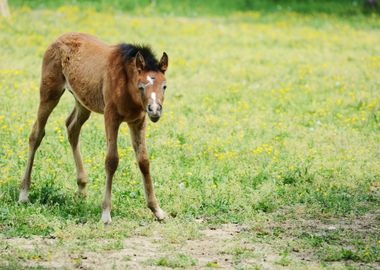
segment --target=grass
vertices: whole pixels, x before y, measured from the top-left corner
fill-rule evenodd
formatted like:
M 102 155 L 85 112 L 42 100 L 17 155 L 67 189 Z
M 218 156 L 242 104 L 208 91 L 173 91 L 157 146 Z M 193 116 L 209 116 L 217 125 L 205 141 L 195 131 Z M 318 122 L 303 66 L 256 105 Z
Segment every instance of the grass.
M 185 254 L 178 253 L 180 254 L 174 254 L 173 256 L 169 257 L 161 257 L 155 261 L 151 262 L 150 263 L 157 266 L 160 266 L 172 268 L 187 268 L 192 266 L 196 266 L 197 260 Z
M 158 54 L 165 50 L 169 55 L 168 86 L 162 119 L 156 124 L 149 123 L 147 140 L 157 194 L 163 208 L 174 218 L 165 225 L 164 234 L 168 243 L 177 244 L 200 235 L 196 220 L 203 220 L 204 224 L 265 222 L 285 209 L 304 209 L 301 215 L 316 219 L 361 217 L 379 206 L 380 107 L 378 71 L 380 67 L 380 21 L 378 16 L 346 18 L 324 14 L 317 16 L 286 11 L 282 14 L 266 14 L 258 12 L 235 13 L 225 17 L 202 17 L 188 18 L 107 11 L 101 12 L 78 5 L 35 10 L 25 7 L 14 7 L 11 19 L 0 18 L 0 139 L 0 229 L 2 237 L 54 237 L 64 242 L 68 239 L 80 240 L 98 250 L 122 248 L 118 239 L 157 225 L 145 205 L 140 174 L 136 165 L 126 125 L 122 127 L 119 142 L 120 163 L 113 185 L 113 225 L 108 229 L 99 224 L 101 199 L 104 187 L 104 160 L 105 146 L 102 116 L 94 114 L 84 127 L 81 136 L 82 153 L 90 178 L 88 199 L 84 200 L 75 196 L 76 186 L 74 164 L 64 128 L 64 120 L 72 108 L 74 99 L 66 92 L 47 124 L 45 138 L 38 152 L 32 177 L 31 204 L 17 205 L 18 189 L 27 158 L 27 138 L 36 115 L 41 59 L 46 46 L 64 31 L 79 31 L 91 33 L 110 43 L 125 41 L 150 43 Z M 313 252 L 319 261 L 353 261 L 369 263 L 379 262 L 379 246 L 374 232 L 368 237 L 345 231 L 336 235 L 337 240 L 305 231 L 298 245 Z M 276 231 L 255 231 L 255 241 L 267 241 L 286 232 L 280 229 Z M 101 238 L 116 239 L 103 246 L 91 242 Z M 289 211 L 281 222 L 297 219 Z M 294 261 L 285 256 L 278 263 L 284 265 Z
M 10 1 L 11 6 L 20 7 L 25 6 L 33 8 L 56 8 L 57 6 L 80 3 L 81 6 L 95 8 L 99 11 L 107 10 L 146 13 L 186 15 L 195 16 L 209 14 L 225 15 L 232 12 L 249 11 L 257 11 L 267 13 L 272 12 L 281 13 L 290 11 L 309 14 L 312 13 L 320 13 L 335 14 L 341 16 L 355 16 L 363 14 L 368 14 L 377 13 L 380 11 L 378 6 L 364 5 L 364 1 L 341 0 L 339 1 L 317 0 L 268 0 L 264 1 L 258 0 L 236 0 L 232 1 L 220 0 L 210 0 L 206 1 L 196 0 L 183 0 L 179 2 L 172 0 L 143 0 L 139 1 L 133 0 L 114 0 L 111 2 L 103 0 L 71 0 L 67 1 L 61 0 L 50 1 L 32 0 L 25 1 L 17 0 Z

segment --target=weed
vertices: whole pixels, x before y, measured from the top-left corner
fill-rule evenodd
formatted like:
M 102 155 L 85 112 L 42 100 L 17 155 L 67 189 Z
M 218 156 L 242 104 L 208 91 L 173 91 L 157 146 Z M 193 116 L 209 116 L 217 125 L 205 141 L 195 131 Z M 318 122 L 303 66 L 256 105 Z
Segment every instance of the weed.
M 190 256 L 183 254 L 179 253 L 173 255 L 169 257 L 162 257 L 150 263 L 159 266 L 161 266 L 173 268 L 186 268 L 191 266 L 195 266 L 197 262 L 198 261 Z

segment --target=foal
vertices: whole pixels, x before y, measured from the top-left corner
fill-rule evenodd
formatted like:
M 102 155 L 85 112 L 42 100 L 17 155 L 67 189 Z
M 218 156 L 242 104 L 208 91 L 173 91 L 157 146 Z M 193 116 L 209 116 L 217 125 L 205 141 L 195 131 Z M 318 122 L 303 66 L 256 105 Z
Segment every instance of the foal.
M 69 141 L 72 149 L 76 167 L 77 175 L 78 192 L 84 196 L 88 177 L 84 168 L 79 146 L 79 136 L 81 128 L 92 112 L 104 114 L 104 120 L 107 143 L 107 152 L 105 161 L 106 179 L 106 185 L 102 209 L 102 222 L 111 223 L 111 197 L 112 179 L 119 162 L 117 147 L 118 130 L 121 123 L 126 122 L 129 127 L 133 146 L 139 167 L 143 176 L 147 205 L 159 220 L 164 219 L 165 213 L 159 206 L 155 195 L 149 168 L 149 161 L 145 142 L 146 112 L 152 122 L 157 122 L 162 114 L 162 106 L 166 87 L 165 72 L 168 67 L 168 55 L 164 52 L 159 62 L 155 57 L 149 47 L 126 44 L 111 46 L 106 44 L 94 37 L 83 33 L 68 33 L 61 36 L 49 46 L 44 55 L 42 69 L 38 114 L 29 138 L 29 152 L 26 170 L 22 179 L 19 202 L 27 202 L 31 181 L 31 174 L 35 153 L 45 134 L 45 126 L 49 116 L 58 103 L 65 89 L 69 90 L 75 98 L 75 106 L 66 120 Z

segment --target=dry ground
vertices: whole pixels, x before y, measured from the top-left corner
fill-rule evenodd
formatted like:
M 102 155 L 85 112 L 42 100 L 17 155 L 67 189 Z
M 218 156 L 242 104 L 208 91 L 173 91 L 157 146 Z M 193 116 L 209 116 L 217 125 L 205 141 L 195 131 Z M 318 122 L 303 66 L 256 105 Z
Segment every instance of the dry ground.
M 216 268 L 223 269 L 379 269 L 379 262 L 371 263 L 355 262 L 349 259 L 335 262 L 333 258 L 321 260 L 315 245 L 308 245 L 304 235 L 325 236 L 346 234 L 350 235 L 355 234 L 365 241 L 370 241 L 367 236 L 374 235 L 380 235 L 379 211 L 373 211 L 362 216 L 353 218 L 317 220 L 313 219 L 297 218 L 297 210 L 291 216 L 288 211 L 284 211 L 284 216 L 280 213 L 265 222 L 258 220 L 250 224 L 242 225 L 235 224 L 207 225 L 205 220 L 197 220 L 196 224 L 191 225 L 178 223 L 173 219 L 163 223 L 140 224 L 129 237 L 115 240 L 111 238 L 83 239 L 79 236 L 73 239 L 67 239 L 63 236 L 51 235 L 47 237 L 17 238 L 1 238 L 1 244 L 2 261 L 0 261 L 0 268 L 17 269 L 23 268 L 50 269 L 166 269 L 171 268 L 204 269 Z M 340 242 L 342 248 L 355 249 Z M 111 228 L 105 227 L 105 232 Z

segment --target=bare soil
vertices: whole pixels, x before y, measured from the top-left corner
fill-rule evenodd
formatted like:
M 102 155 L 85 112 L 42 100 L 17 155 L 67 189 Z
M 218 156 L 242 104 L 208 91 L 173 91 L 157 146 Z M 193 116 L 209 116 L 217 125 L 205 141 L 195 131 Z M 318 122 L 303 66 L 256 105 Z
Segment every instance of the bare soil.
M 210 269 L 210 267 L 216 267 L 219 269 L 233 269 L 236 265 L 236 260 L 234 263 L 234 253 L 233 249 L 241 249 L 261 252 L 266 251 L 261 257 L 255 258 L 254 263 L 252 259 L 242 261 L 241 264 L 247 266 L 258 263 L 268 269 L 277 269 L 272 266 L 279 256 L 272 252 L 272 255 L 268 246 L 262 244 L 254 246 L 240 237 L 239 234 L 247 228 L 234 224 L 226 224 L 216 227 L 207 228 L 201 231 L 202 236 L 198 239 L 191 239 L 179 244 L 171 244 L 163 245 L 164 240 L 158 231 L 148 236 L 133 236 L 122 240 L 122 249 L 82 252 L 69 252 L 65 250 L 64 245 L 60 247 L 57 239 L 49 239 L 38 237 L 34 237 L 29 239 L 21 238 L 14 238 L 6 239 L 7 245 L 15 247 L 25 250 L 46 250 L 44 258 L 34 257 L 33 256 L 22 264 L 27 267 L 40 266 L 50 269 L 169 269 L 164 266 L 159 266 L 154 263 L 159 258 L 166 257 L 170 258 L 174 254 L 184 254 L 192 258 L 196 259 L 197 263 L 189 268 L 196 269 Z M 107 244 L 108 239 L 100 240 L 105 244 Z M 48 252 L 52 247 L 54 252 Z
M 201 230 L 198 236 L 176 242 L 168 240 L 162 230 L 165 224 L 158 224 L 146 235 L 134 235 L 116 242 L 112 239 L 93 239 L 88 249 L 86 241 L 81 247 L 80 242 L 70 243 L 62 239 L 51 239 L 39 237 L 27 238 L 1 238 L 2 243 L 0 251 L 12 256 L 13 251 L 17 265 L 27 268 L 37 266 L 49 269 L 169 269 L 170 267 L 164 263 L 158 263 L 160 258 L 171 258 L 178 254 L 182 254 L 196 261 L 193 265 L 186 265 L 182 268 L 191 269 L 209 269 L 213 267 L 220 269 L 318 269 L 325 268 L 326 264 L 321 262 L 312 250 L 300 250 L 292 244 L 302 232 L 323 234 L 327 231 L 346 231 L 358 233 L 364 236 L 370 232 L 380 234 L 379 211 L 375 211 L 355 219 L 332 219 L 318 220 L 305 218 L 296 220 L 291 218 L 280 221 L 273 220 L 266 222 L 261 221 L 247 225 L 227 224 L 215 226 L 209 226 Z M 380 269 L 379 262 L 367 264 L 345 261 L 341 262 L 328 262 L 328 269 L 346 269 L 347 265 L 351 265 L 361 269 Z M 252 241 L 259 234 L 270 235 L 270 237 Z M 0 256 L 0 265 L 7 265 L 4 256 Z M 273 233 L 277 228 L 281 228 L 282 233 L 277 236 Z M 289 254 L 283 255 L 284 246 L 290 248 Z M 24 254 L 17 259 L 18 254 Z

